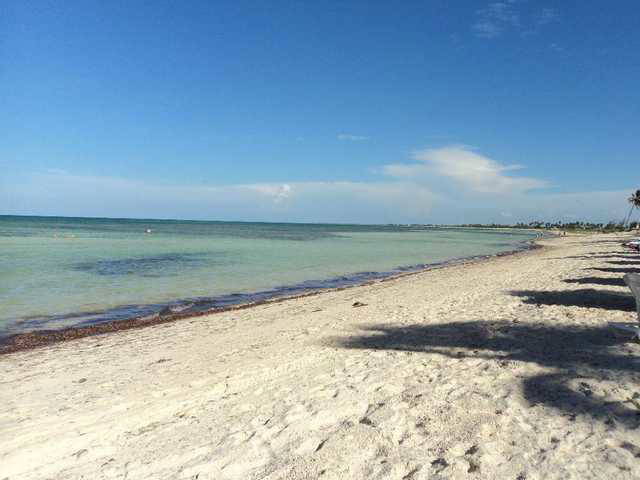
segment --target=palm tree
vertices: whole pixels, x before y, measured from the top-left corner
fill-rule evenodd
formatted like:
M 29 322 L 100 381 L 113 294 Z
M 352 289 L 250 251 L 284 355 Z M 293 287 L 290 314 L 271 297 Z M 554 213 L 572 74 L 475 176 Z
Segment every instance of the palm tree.
M 640 208 L 640 190 L 636 190 L 628 199 L 628 201 L 631 205 L 629 212 L 625 221 L 625 225 L 630 219 L 634 208 Z

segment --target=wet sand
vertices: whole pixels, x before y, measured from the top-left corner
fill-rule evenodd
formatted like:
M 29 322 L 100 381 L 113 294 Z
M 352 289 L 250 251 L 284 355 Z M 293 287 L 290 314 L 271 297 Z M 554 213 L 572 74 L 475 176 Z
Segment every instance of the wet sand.
M 620 279 L 626 271 L 640 271 L 640 257 L 621 248 L 616 234 L 542 239 L 543 249 L 410 275 L 388 281 L 156 325 L 78 339 L 0 356 L 0 479 L 70 478 L 327 479 L 350 478 L 428 479 L 486 478 L 533 479 L 640 478 L 640 345 L 608 327 L 607 322 L 635 320 L 634 301 Z

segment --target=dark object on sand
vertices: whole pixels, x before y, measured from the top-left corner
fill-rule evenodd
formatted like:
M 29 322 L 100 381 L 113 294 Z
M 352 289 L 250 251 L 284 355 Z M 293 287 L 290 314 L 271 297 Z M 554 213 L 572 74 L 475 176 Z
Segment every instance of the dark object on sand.
M 630 288 L 635 298 L 638 320 L 640 323 L 640 274 L 634 273 L 626 273 L 623 278 L 628 287 Z
M 622 245 L 628 248 L 636 251 L 640 251 L 640 239 L 636 238 L 623 242 Z
M 629 273 L 624 275 L 623 279 L 632 292 L 635 299 L 637 315 L 637 323 L 613 323 L 610 325 L 615 328 L 631 332 L 640 340 L 640 274 L 634 273 Z
M 351 306 L 355 307 L 359 307 L 366 306 L 367 304 L 357 301 Z

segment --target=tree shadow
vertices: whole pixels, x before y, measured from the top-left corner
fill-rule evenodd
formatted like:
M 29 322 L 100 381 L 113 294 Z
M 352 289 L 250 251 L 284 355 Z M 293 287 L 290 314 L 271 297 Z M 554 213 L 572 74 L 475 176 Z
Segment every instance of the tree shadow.
M 615 277 L 611 278 L 601 277 L 593 277 L 588 277 L 569 279 L 562 280 L 567 283 L 582 284 L 597 284 L 611 286 L 620 286 L 624 287 L 626 285 L 623 279 Z
M 632 252 L 610 251 L 612 252 L 589 252 L 581 255 L 577 255 L 557 257 L 553 257 L 549 258 L 554 260 L 573 259 L 582 259 L 586 260 L 597 259 L 610 259 L 633 260 L 638 260 L 638 257 L 636 253 Z
M 546 291 L 528 290 L 514 291 L 508 292 L 512 295 L 525 298 L 522 303 L 538 305 L 552 305 L 575 306 L 590 308 L 598 308 L 608 310 L 636 311 L 633 295 L 612 291 L 589 289 L 576 289 L 578 290 L 556 291 Z
M 334 339 L 333 344 L 343 348 L 356 349 L 409 351 L 457 358 L 466 357 L 534 363 L 544 367 L 553 367 L 558 371 L 534 376 L 523 380 L 523 394 L 530 404 L 543 404 L 554 408 L 573 418 L 578 414 L 586 414 L 611 422 L 612 418 L 630 428 L 640 427 L 640 412 L 633 399 L 611 402 L 595 394 L 587 380 L 607 380 L 613 377 L 628 384 L 640 385 L 640 363 L 636 361 L 636 357 L 620 351 L 620 340 L 610 328 L 582 326 L 554 326 L 546 324 L 516 324 L 505 321 L 467 321 L 432 325 L 391 326 L 387 325 L 374 325 L 363 328 L 365 333 L 359 336 Z
M 568 257 L 564 258 L 578 258 L 599 259 L 606 259 L 617 258 L 625 260 L 626 259 L 634 259 L 633 254 L 629 253 L 615 252 L 617 253 L 609 253 L 591 254 L 582 256 Z
M 546 260 L 556 260 L 575 259 L 585 259 L 583 260 L 591 259 L 592 257 L 585 255 L 578 255 L 574 256 L 570 256 L 554 257 L 550 257 Z
M 600 245 L 603 244 L 613 244 L 618 245 L 620 244 L 622 240 L 620 239 L 618 240 L 600 240 L 584 242 L 575 242 L 573 243 L 577 245 L 594 244 Z
M 592 255 L 587 254 L 583 255 L 566 256 L 558 257 L 551 257 L 547 260 L 554 260 L 577 259 L 588 260 L 597 259 L 611 259 L 618 258 L 623 260 L 633 258 L 633 257 L 625 255 L 616 254 L 596 255 Z
M 640 269 L 636 268 L 626 268 L 606 267 L 589 267 L 584 270 L 592 270 L 604 272 L 609 273 L 617 273 L 621 274 L 628 273 L 640 273 Z

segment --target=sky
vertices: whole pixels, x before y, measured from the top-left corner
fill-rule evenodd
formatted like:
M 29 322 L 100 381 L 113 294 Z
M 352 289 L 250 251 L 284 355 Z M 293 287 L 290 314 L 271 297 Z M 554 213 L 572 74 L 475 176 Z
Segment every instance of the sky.
M 463 0 L 306 2 L 282 1 L 7 1 L 0 8 L 0 214 L 8 214 L 265 221 L 384 223 L 512 223 L 520 221 L 621 220 L 627 213 L 626 197 L 640 186 L 640 29 L 640 7 L 636 1 L 469 1 Z

